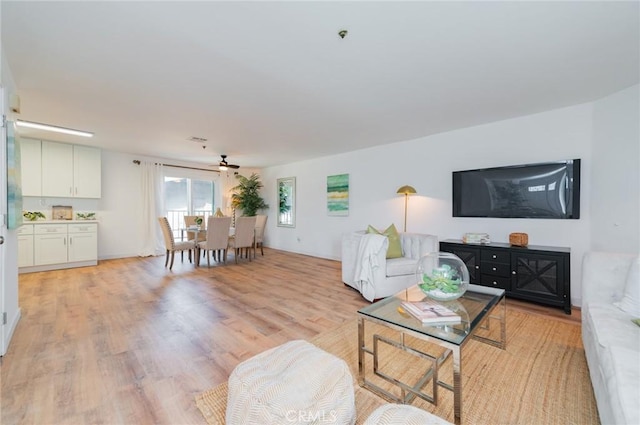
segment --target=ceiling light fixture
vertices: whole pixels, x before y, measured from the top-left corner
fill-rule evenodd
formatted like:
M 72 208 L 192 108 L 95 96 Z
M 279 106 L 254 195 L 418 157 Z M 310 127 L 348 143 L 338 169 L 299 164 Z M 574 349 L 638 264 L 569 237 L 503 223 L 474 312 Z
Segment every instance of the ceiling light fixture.
M 85 137 L 93 137 L 94 133 L 57 126 L 27 121 L 20 120 L 16 120 L 16 125 L 22 127 L 32 128 L 61 133 L 80 136 Z

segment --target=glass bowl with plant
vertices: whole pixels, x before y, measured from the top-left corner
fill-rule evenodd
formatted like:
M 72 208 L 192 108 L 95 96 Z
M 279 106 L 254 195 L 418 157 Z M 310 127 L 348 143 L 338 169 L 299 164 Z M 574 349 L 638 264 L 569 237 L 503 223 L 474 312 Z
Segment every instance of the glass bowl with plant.
M 433 299 L 440 301 L 448 301 L 456 299 L 463 295 L 468 288 L 469 284 L 469 272 L 464 262 L 458 257 L 452 253 L 440 252 L 432 252 L 422 257 L 419 261 L 416 270 L 416 274 L 417 284 L 424 294 Z

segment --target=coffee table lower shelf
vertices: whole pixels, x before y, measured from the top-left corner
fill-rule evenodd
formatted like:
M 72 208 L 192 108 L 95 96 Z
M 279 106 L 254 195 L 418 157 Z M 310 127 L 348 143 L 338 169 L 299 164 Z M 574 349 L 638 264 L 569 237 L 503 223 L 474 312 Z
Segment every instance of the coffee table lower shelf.
M 380 318 L 358 312 L 358 384 L 393 403 L 410 404 L 417 398 L 438 405 L 438 388 L 443 388 L 453 393 L 454 422 L 459 425 L 462 421 L 462 384 L 461 369 L 462 365 L 461 350 L 465 342 L 472 338 L 502 349 L 506 348 L 506 302 L 503 293 L 496 304 L 488 307 L 478 315 L 474 329 L 470 325 L 469 335 L 459 342 L 452 342 L 394 323 L 386 317 Z M 380 369 L 381 349 L 385 344 L 426 362 L 427 368 L 412 382 L 403 382 Z M 371 346 L 365 344 L 365 322 L 370 322 L 398 332 L 398 339 L 375 333 L 371 335 Z M 373 363 L 373 375 L 389 383 L 398 389 L 399 394 L 395 394 L 366 378 L 365 355 L 371 356 Z M 430 354 L 407 343 L 407 335 L 445 349 L 437 355 Z M 499 338 L 495 339 L 475 334 L 481 329 L 490 330 L 492 320 L 497 320 L 499 324 Z M 440 375 L 441 366 L 448 360 L 452 360 L 452 383 L 442 382 Z

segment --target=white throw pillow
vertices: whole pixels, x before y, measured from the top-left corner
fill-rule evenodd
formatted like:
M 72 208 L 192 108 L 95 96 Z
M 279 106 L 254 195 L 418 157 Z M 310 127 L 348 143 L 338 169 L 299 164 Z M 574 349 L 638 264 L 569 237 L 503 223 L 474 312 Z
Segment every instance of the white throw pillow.
M 640 257 L 637 257 L 632 263 L 627 275 L 623 297 L 620 302 L 614 303 L 617 307 L 635 317 L 640 317 Z

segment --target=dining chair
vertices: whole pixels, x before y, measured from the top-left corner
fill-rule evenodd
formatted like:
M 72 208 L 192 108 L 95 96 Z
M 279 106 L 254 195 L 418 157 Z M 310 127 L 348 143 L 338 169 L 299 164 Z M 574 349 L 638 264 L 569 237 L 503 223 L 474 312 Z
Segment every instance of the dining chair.
M 210 216 L 208 219 L 206 236 L 206 240 L 198 243 L 197 246 L 196 263 L 199 267 L 200 257 L 200 250 L 206 250 L 207 264 L 210 268 L 210 251 L 213 252 L 214 261 L 216 258 L 216 250 L 218 261 L 222 260 L 226 265 L 227 251 L 229 244 L 229 235 L 232 217 L 218 217 Z
M 253 251 L 254 249 L 254 258 L 256 258 L 256 252 L 258 245 L 261 250 L 261 255 L 264 255 L 263 248 L 263 242 L 265 227 L 266 227 L 267 215 L 257 215 L 256 218 L 255 233 L 255 237 Z
M 165 268 L 170 261 L 169 269 L 171 270 L 174 262 L 175 251 L 180 251 L 182 261 L 184 251 L 189 251 L 189 259 L 191 263 L 191 257 L 190 252 L 195 249 L 195 241 L 180 241 L 176 242 L 170 225 L 168 219 L 165 217 L 157 217 L 163 234 L 166 252 Z
M 229 238 L 229 247 L 234 249 L 236 264 L 238 261 L 238 256 L 242 254 L 242 250 L 244 247 L 250 262 L 251 260 L 251 256 L 250 251 L 254 243 L 255 228 L 256 222 L 256 216 L 250 217 L 240 217 L 236 219 L 234 236 Z

